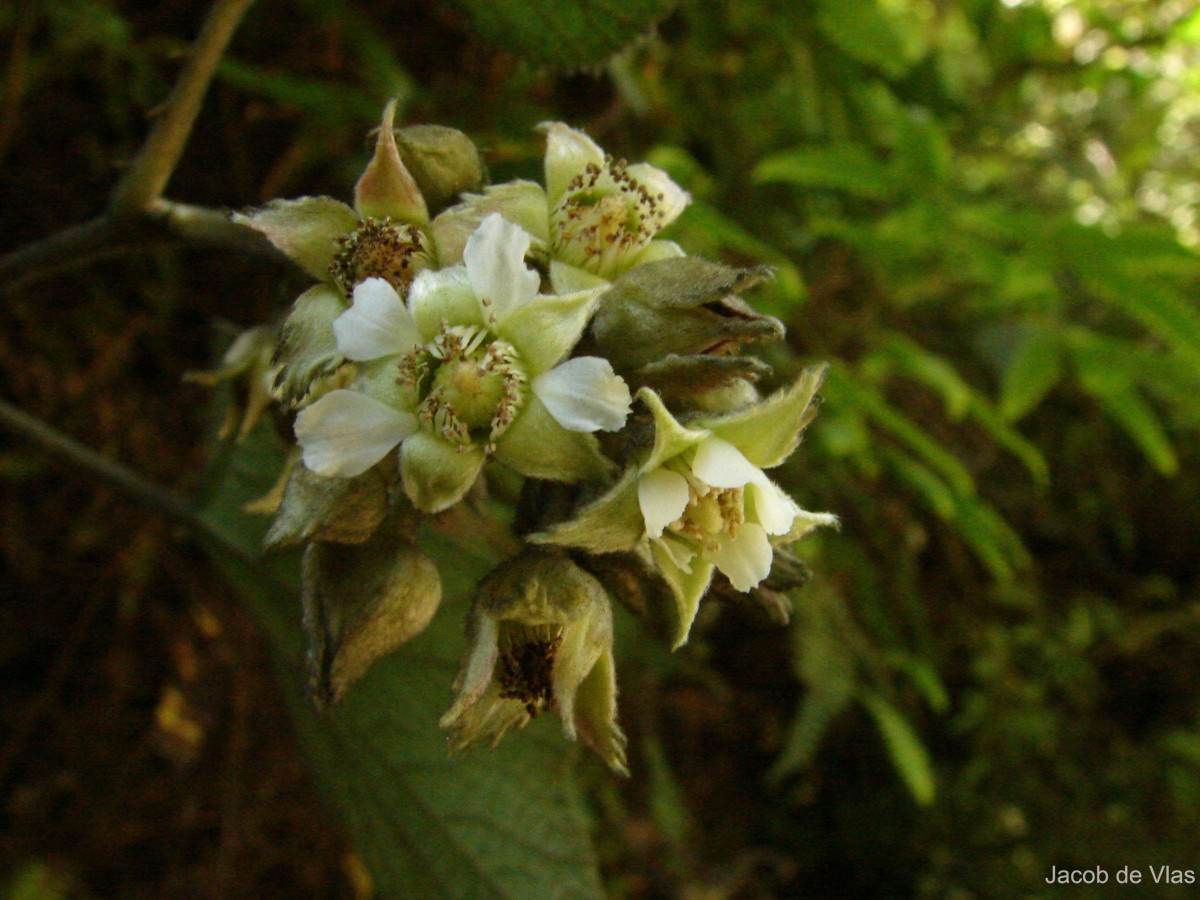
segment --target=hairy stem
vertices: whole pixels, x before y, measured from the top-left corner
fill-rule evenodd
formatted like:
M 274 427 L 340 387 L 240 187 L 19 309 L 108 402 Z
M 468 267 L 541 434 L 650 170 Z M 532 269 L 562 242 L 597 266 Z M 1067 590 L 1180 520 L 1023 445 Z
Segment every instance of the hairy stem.
M 254 0 L 217 0 L 191 50 L 189 57 L 177 82 L 140 151 L 114 190 L 110 200 L 109 210 L 114 216 L 136 215 L 142 213 L 161 196 L 181 156 L 216 68 L 240 22 Z
M 107 212 L 92 220 L 66 229 L 0 257 L 0 293 L 9 293 L 95 261 L 174 242 L 213 244 L 280 257 L 260 234 L 230 221 L 223 211 L 171 202 L 161 196 L 180 158 L 217 65 L 243 16 L 255 0 L 217 0 L 190 52 L 189 58 L 140 151 L 111 194 Z

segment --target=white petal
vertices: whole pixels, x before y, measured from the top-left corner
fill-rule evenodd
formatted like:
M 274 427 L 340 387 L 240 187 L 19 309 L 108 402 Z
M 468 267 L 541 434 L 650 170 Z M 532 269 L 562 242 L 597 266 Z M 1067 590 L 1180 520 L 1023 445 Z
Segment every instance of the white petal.
M 508 221 L 496 212 L 485 218 L 479 227 L 466 242 L 463 255 L 469 281 L 476 295 L 493 314 L 498 322 L 536 296 L 540 283 L 540 275 L 525 265 L 525 255 L 531 244 L 531 236 L 520 227 Z
M 665 528 L 680 517 L 687 507 L 689 499 L 689 491 L 686 479 L 678 473 L 664 468 L 657 468 L 640 476 L 638 480 L 638 501 L 646 526 L 647 535 L 651 538 L 660 538 Z
M 368 361 L 385 356 L 405 353 L 419 342 L 419 336 L 411 315 L 402 300 L 389 282 L 381 278 L 368 278 L 353 288 L 353 305 L 332 322 L 338 348 L 346 358 L 356 361 Z
M 692 465 L 692 471 L 700 480 L 713 487 L 724 488 L 741 487 L 762 477 L 762 471 L 751 464 L 739 450 L 731 444 L 718 438 L 709 437 L 699 443 Z
M 773 551 L 765 531 L 755 523 L 745 522 L 738 529 L 737 537 L 724 540 L 717 549 L 706 554 L 706 558 L 717 566 L 729 579 L 735 589 L 744 592 L 756 586 L 769 574 L 773 557 Z
M 531 388 L 557 422 L 569 431 L 592 432 L 599 430 L 615 431 L 623 427 L 630 410 L 632 399 L 627 384 L 614 372 L 608 360 L 597 357 L 578 357 L 564 362 L 553 369 L 534 378 Z
M 639 163 L 627 167 L 627 173 L 638 181 L 656 201 L 658 211 L 661 216 L 659 228 L 664 228 L 675 220 L 691 201 L 690 195 L 671 180 L 667 173 L 647 163 Z
M 777 535 L 788 533 L 799 510 L 798 506 L 779 488 L 764 476 L 753 482 L 749 488 L 753 503 L 754 517 L 768 534 Z
M 545 177 L 549 201 L 552 208 L 556 205 L 574 176 L 582 174 L 589 164 L 603 167 L 605 159 L 603 150 L 583 132 L 558 122 L 546 122 L 538 127 L 547 134 L 547 144 L 545 156 Z
M 366 471 L 382 459 L 388 452 L 416 430 L 417 420 L 411 413 L 395 409 L 368 396 L 350 390 L 340 389 L 331 392 L 300 412 L 295 423 L 296 437 L 303 450 L 303 464 L 318 474 L 333 477 L 352 477 Z

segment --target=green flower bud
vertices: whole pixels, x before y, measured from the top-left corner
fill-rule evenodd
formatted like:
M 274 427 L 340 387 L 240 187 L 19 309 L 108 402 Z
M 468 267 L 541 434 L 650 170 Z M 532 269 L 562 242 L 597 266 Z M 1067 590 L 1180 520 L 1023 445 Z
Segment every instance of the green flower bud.
M 568 738 L 581 737 L 613 770 L 626 775 L 624 735 L 616 721 L 616 691 L 611 610 L 606 592 L 598 581 L 561 553 L 536 549 L 497 567 L 480 583 L 468 622 L 468 647 L 454 688 L 458 696 L 439 724 L 451 732 L 452 748 L 460 750 L 485 741 L 494 746 L 510 727 L 520 727 L 546 710 L 557 710 Z
M 305 628 L 309 641 L 310 690 L 318 706 L 337 702 L 352 683 L 362 676 L 372 664 L 424 630 L 435 613 L 441 598 L 441 582 L 436 566 L 410 542 L 414 516 L 409 508 L 394 512 L 387 522 L 367 541 L 353 545 L 315 542 L 306 547 L 302 568 L 302 601 Z
M 592 326 L 592 335 L 601 354 L 610 360 L 618 374 L 631 375 L 673 353 L 681 356 L 727 354 L 746 342 L 782 339 L 785 330 L 779 320 L 760 314 L 738 296 L 738 292 L 753 287 L 772 275 L 770 268 L 735 269 L 694 257 L 682 257 L 651 262 L 634 268 L 617 279 L 602 298 Z
M 457 200 L 462 193 L 480 190 L 484 181 L 484 169 L 476 146 L 464 133 L 452 128 L 434 125 L 417 125 L 399 129 L 395 136 L 401 158 L 418 185 L 431 214 L 435 214 Z

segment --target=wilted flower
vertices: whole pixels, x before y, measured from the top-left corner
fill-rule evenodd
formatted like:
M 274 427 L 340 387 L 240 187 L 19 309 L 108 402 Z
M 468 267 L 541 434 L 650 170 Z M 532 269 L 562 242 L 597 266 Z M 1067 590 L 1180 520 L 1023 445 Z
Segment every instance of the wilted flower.
M 567 482 L 605 476 L 609 467 L 590 432 L 622 428 L 631 402 L 628 388 L 605 360 L 593 356 L 568 359 L 597 302 L 596 291 L 556 296 L 538 296 L 539 276 L 523 263 L 531 239 L 523 230 L 498 216 L 489 216 L 467 243 L 463 265 L 421 273 L 411 286 L 407 307 L 388 281 L 370 278 L 355 289 L 353 306 L 333 324 L 340 353 L 361 364 L 358 378 L 346 389 L 332 391 L 301 412 L 294 427 L 308 467 L 321 475 L 350 477 L 365 471 L 401 444 L 401 472 L 406 492 L 419 509 L 432 513 L 449 507 L 467 493 L 489 454 L 524 475 Z
M 587 135 L 562 123 L 546 123 L 545 189 L 533 182 L 516 181 L 494 187 L 440 214 L 432 226 L 446 260 L 454 259 L 466 236 L 488 214 L 497 211 L 536 237 L 535 251 L 550 257 L 550 278 L 555 291 L 561 293 L 603 284 L 639 264 L 684 254 L 675 243 L 655 239 L 658 233 L 677 218 L 691 198 L 660 169 L 645 163 L 631 165 L 608 157 Z
M 577 547 L 597 553 L 618 552 L 639 548 L 648 554 L 673 591 L 678 613 L 676 647 L 686 641 L 697 607 L 718 568 L 738 591 L 749 591 L 770 573 L 774 554 L 772 541 L 795 541 L 819 525 L 836 524 L 834 515 L 804 511 L 762 472 L 783 462 L 797 447 L 803 429 L 815 414 L 811 401 L 822 377 L 822 368 L 806 370 L 796 384 L 752 406 L 730 414 L 690 420 L 685 426 L 674 418 L 654 392 L 643 388 L 637 396 L 649 407 L 654 419 L 655 441 L 647 459 L 635 466 L 607 493 L 571 519 L 530 538 L 535 541 Z
M 353 207 L 327 196 L 274 201 L 250 214 L 235 214 L 234 220 L 260 231 L 284 254 L 321 283 L 302 294 L 282 327 L 276 392 L 287 406 L 305 401 L 314 380 L 335 370 L 344 361 L 337 350 L 330 324 L 345 308 L 353 288 L 367 278 L 383 278 L 403 295 L 417 272 L 434 265 L 436 256 L 428 231 L 429 215 L 419 187 L 402 162 L 393 131 L 395 100 L 386 105 L 373 156 L 357 183 Z
M 468 621 L 468 645 L 462 668 L 454 686 L 458 696 L 439 724 L 450 731 L 456 751 L 485 741 L 494 746 L 509 728 L 520 727 L 547 710 L 557 710 L 568 738 L 582 737 L 613 769 L 625 775 L 625 737 L 615 719 L 616 693 L 611 608 L 603 586 L 569 559 L 557 553 L 535 550 L 495 568 L 480 584 Z

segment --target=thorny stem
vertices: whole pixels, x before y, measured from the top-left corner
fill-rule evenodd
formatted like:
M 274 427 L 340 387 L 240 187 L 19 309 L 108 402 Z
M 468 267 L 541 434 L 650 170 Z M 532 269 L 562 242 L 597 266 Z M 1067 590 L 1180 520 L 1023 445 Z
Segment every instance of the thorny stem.
M 200 516 L 194 508 L 181 497 L 104 457 L 40 420 L 29 415 L 0 398 L 0 425 L 26 438 L 51 454 L 81 468 L 101 481 L 116 488 L 191 530 L 207 541 L 242 560 L 252 560 L 253 556 Z

